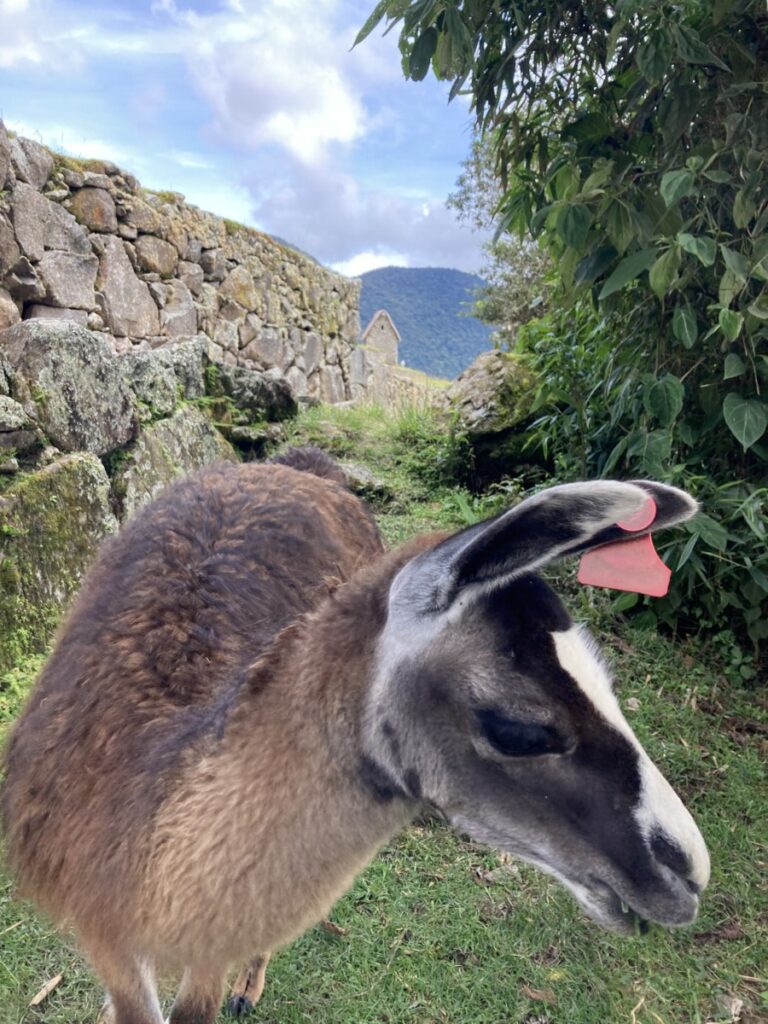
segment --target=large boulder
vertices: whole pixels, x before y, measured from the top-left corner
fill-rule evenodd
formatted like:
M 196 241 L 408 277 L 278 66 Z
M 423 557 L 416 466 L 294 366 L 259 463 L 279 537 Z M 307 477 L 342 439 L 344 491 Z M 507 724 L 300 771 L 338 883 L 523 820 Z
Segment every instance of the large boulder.
M 209 377 L 209 392 L 212 396 L 228 398 L 236 409 L 234 423 L 245 423 L 266 420 L 273 421 L 286 419 L 296 414 L 297 406 L 288 382 L 276 371 L 261 372 L 236 366 L 216 365 Z
M 113 474 L 113 493 L 123 521 L 134 514 L 137 509 L 156 496 L 176 478 L 215 461 L 237 461 L 236 453 L 218 432 L 204 413 L 192 406 L 183 406 L 170 417 L 145 426 L 135 444 L 121 456 Z
M 155 419 L 170 415 L 178 404 L 179 396 L 179 387 L 175 371 L 172 350 L 165 348 L 155 350 L 143 351 L 130 351 L 119 358 L 119 366 L 127 384 L 139 402 L 143 419 Z
M 526 419 L 530 412 L 536 389 L 536 380 L 524 361 L 517 355 L 499 350 L 493 350 L 479 355 L 467 370 L 463 372 L 445 394 L 446 405 L 457 417 L 459 425 L 471 435 L 476 436 L 496 434 L 514 427 Z
M 37 422 L 52 444 L 64 451 L 87 451 L 100 456 L 126 444 L 136 434 L 137 414 L 133 397 L 124 380 L 116 358 L 105 341 L 73 322 L 52 320 L 27 320 L 0 333 L 0 352 L 10 365 L 12 372 L 12 395 Z
M 117 530 L 117 523 L 110 506 L 109 480 L 101 461 L 93 455 L 82 453 L 65 456 L 42 470 L 19 477 L 0 497 L 0 672 L 6 670 L 27 654 L 46 647 L 55 628 L 103 539 Z

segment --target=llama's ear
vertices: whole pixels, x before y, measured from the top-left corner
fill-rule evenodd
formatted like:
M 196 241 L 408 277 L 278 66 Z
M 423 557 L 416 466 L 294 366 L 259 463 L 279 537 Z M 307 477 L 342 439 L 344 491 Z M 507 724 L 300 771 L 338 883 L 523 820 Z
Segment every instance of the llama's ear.
M 697 503 L 684 492 L 660 483 L 641 481 L 634 482 L 595 481 L 553 487 L 525 500 L 513 509 L 495 518 L 473 526 L 447 539 L 406 564 L 392 583 L 390 602 L 424 614 L 444 612 L 459 599 L 470 600 L 560 557 L 581 552 L 593 547 L 633 538 L 682 521 L 696 513 Z M 653 520 L 637 518 L 647 509 L 652 510 Z M 640 529 L 633 528 L 632 521 L 643 523 Z

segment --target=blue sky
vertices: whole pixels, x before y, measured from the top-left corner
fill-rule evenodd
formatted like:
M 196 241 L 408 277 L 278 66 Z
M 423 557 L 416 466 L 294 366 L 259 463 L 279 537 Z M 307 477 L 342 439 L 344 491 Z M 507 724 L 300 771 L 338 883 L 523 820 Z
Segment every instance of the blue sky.
M 444 207 L 471 143 L 471 117 L 463 99 L 447 104 L 447 88 L 431 79 L 413 84 L 402 79 L 395 32 L 384 38 L 380 32 L 352 51 L 350 45 L 376 0 L 0 0 L 0 114 L 7 126 L 74 155 L 107 157 L 136 174 L 147 187 L 181 191 L 195 204 L 281 236 L 344 272 L 358 273 L 377 265 L 442 266 L 479 270 L 481 240 Z

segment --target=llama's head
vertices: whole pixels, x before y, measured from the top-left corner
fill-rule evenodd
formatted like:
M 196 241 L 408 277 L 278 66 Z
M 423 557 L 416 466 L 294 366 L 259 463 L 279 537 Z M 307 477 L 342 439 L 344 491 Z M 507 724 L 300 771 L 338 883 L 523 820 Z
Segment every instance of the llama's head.
M 709 875 L 707 848 L 688 811 L 640 745 L 621 712 L 607 672 L 587 632 L 574 626 L 558 597 L 532 571 L 552 559 L 630 537 L 615 524 L 634 516 L 653 496 L 657 512 L 651 530 L 684 520 L 696 511 L 695 502 L 679 490 L 656 484 L 599 482 L 555 487 L 527 500 L 506 514 L 461 532 L 409 561 L 394 579 L 367 712 L 365 732 L 367 755 L 400 789 L 439 808 L 452 823 L 478 840 L 520 856 L 561 880 L 592 918 L 612 930 L 631 931 L 639 918 L 671 926 L 692 922 Z

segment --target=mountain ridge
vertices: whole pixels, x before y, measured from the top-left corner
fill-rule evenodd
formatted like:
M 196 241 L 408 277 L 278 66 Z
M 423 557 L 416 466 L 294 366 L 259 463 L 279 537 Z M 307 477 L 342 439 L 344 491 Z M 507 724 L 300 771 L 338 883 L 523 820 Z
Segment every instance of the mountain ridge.
M 430 267 L 383 267 L 361 274 L 360 318 L 363 331 L 379 309 L 385 309 L 390 315 L 401 336 L 400 358 L 407 366 L 421 370 L 433 376 L 453 378 L 468 366 L 479 353 L 491 347 L 491 328 L 469 314 L 473 299 L 473 292 L 486 283 L 478 276 L 450 268 Z

